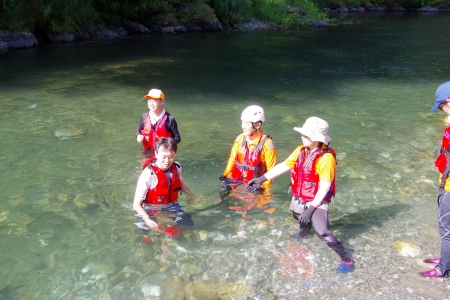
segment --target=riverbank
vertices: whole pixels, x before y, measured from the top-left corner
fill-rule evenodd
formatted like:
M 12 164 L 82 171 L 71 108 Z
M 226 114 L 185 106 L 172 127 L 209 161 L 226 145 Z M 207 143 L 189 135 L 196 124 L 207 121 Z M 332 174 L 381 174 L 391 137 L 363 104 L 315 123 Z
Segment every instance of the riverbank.
M 275 28 L 281 27 L 285 28 L 286 26 L 272 22 L 264 22 L 253 19 L 238 23 L 224 25 L 212 10 L 207 10 L 208 14 L 194 14 L 190 13 L 194 8 L 186 6 L 186 14 L 191 18 L 184 20 L 178 20 L 171 13 L 165 16 L 150 28 L 149 24 L 144 24 L 133 22 L 128 22 L 121 24 L 111 24 L 94 28 L 90 30 L 83 30 L 71 32 L 61 32 L 48 28 L 44 32 L 36 31 L 32 31 L 28 29 L 15 32 L 4 29 L 0 29 L 0 56 L 6 56 L 11 51 L 36 47 L 43 43 L 67 43 L 86 40 L 100 40 L 139 35 L 162 34 L 175 34 L 186 33 L 192 31 L 197 32 L 230 30 L 235 31 Z M 326 21 L 317 19 L 309 19 L 305 10 L 300 7 L 292 7 L 288 5 L 285 8 L 288 14 L 294 14 L 305 20 L 302 26 L 317 27 L 323 27 L 345 25 L 349 25 L 349 23 L 340 23 L 335 21 L 335 15 L 351 13 L 390 12 L 418 12 L 425 13 L 450 12 L 450 7 L 445 3 L 438 7 L 424 6 L 416 8 L 408 8 L 396 5 L 390 6 L 376 6 L 368 2 L 361 6 L 351 6 L 345 5 L 337 7 L 325 7 L 321 10 L 327 15 Z M 194 10 L 199 10 L 197 5 Z

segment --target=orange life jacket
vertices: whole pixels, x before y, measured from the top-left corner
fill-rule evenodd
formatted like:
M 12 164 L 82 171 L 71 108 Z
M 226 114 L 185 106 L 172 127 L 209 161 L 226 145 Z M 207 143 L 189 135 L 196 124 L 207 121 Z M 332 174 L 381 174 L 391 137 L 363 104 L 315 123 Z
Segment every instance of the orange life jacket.
M 448 124 L 443 135 L 441 147 L 438 151 L 438 156 L 435 162 L 435 166 L 437 167 L 439 171 L 442 175 L 442 180 L 440 185 L 439 188 L 441 191 L 444 189 L 446 179 L 449 177 L 450 169 L 450 124 Z
M 300 154 L 296 162 L 294 167 L 291 171 L 291 187 L 294 198 L 300 198 L 305 202 L 309 202 L 313 200 L 317 192 L 319 184 L 319 176 L 315 170 L 317 159 L 326 153 L 332 153 L 336 159 L 336 154 L 334 150 L 328 147 L 325 149 L 317 149 L 307 154 L 307 147 L 303 146 L 300 151 Z M 330 203 L 335 194 L 336 189 L 335 182 L 335 178 L 334 178 L 329 191 L 324 198 L 323 201 Z
M 166 130 L 166 121 L 170 114 L 169 112 L 165 111 L 164 115 L 160 118 L 158 122 L 153 126 L 151 122 L 149 112 L 147 115 L 143 128 L 140 133 L 144 138 L 142 144 L 144 149 L 149 149 L 153 150 L 156 142 L 160 137 L 171 137 L 172 133 Z
M 244 181 L 242 182 L 247 183 L 252 179 L 256 177 L 262 176 L 267 170 L 266 166 L 261 163 L 261 159 L 260 154 L 267 139 L 272 137 L 265 135 L 261 136 L 258 145 L 249 151 L 247 142 L 246 141 L 244 135 L 241 135 L 241 146 L 236 156 L 234 165 L 231 172 L 231 176 L 234 180 L 239 181 Z
M 143 204 L 165 204 L 175 202 L 178 198 L 178 193 L 181 189 L 181 181 L 180 174 L 177 168 L 181 166 L 176 162 L 171 166 L 170 173 L 170 183 L 164 171 L 155 165 L 156 159 L 155 159 L 147 166 L 157 175 L 157 184 L 154 188 L 147 191 L 146 197 Z

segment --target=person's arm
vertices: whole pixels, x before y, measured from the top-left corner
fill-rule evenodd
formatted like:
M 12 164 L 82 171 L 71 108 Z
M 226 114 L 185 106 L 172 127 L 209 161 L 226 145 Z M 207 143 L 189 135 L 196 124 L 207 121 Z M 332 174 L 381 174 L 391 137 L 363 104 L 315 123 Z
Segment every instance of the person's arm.
M 301 147 L 298 147 L 284 162 L 277 165 L 271 169 L 262 176 L 251 180 L 246 187 L 246 191 L 255 192 L 260 186 L 264 181 L 273 179 L 278 176 L 288 171 L 293 168 L 298 157 L 299 156 Z
M 267 180 L 271 180 L 288 171 L 291 169 L 285 162 L 279 164 L 274 167 L 269 171 L 264 174 Z
M 133 203 L 133 208 L 146 224 L 148 227 L 153 228 L 157 228 L 158 226 L 156 222 L 152 221 L 142 206 L 144 200 L 148 189 L 147 183 L 145 179 L 146 178 L 148 178 L 150 170 L 147 168 L 142 172 L 137 185 Z
M 179 132 L 177 123 L 174 117 L 172 115 L 168 117 L 166 125 L 171 133 L 172 133 L 172 137 L 178 145 L 181 141 L 181 137 Z
M 180 187 L 182 191 L 188 195 L 187 201 L 189 204 L 193 203 L 194 199 L 195 199 L 195 195 L 191 192 L 189 188 L 183 180 L 181 180 Z
M 239 137 L 239 136 L 237 137 L 232 147 L 228 161 L 227 165 L 223 173 L 223 176 L 228 177 L 229 177 L 234 166 L 237 153 L 240 147 L 240 143 L 238 142 L 237 141 Z
M 322 203 L 323 200 L 327 194 L 330 189 L 332 182 L 326 181 L 319 181 L 319 187 L 317 192 L 314 198 L 310 204 L 316 208 L 319 207 Z
M 267 139 L 267 140 L 264 144 L 263 152 L 262 153 L 264 156 L 264 162 L 268 172 L 276 166 L 277 156 L 276 148 L 274 143 L 273 143 L 272 139 Z M 273 180 L 269 179 L 261 184 L 264 187 L 271 185 Z
M 318 190 L 314 198 L 311 203 L 312 206 L 317 207 L 321 205 L 323 200 L 327 194 L 331 187 L 331 185 L 335 177 L 336 161 L 334 157 L 331 153 L 327 153 L 318 159 L 316 166 L 316 171 L 319 175 L 319 185 Z
M 180 187 L 181 191 L 187 194 L 187 201 L 190 205 L 194 200 L 195 196 L 191 191 L 187 185 L 184 181 L 182 177 L 182 169 L 181 165 L 177 162 L 176 161 L 175 165 L 180 175 Z
M 140 134 L 142 133 L 140 133 L 143 128 L 145 119 L 145 114 L 143 114 L 140 119 L 138 129 L 137 128 L 136 136 L 137 142 L 142 142 L 143 140 L 143 135 Z

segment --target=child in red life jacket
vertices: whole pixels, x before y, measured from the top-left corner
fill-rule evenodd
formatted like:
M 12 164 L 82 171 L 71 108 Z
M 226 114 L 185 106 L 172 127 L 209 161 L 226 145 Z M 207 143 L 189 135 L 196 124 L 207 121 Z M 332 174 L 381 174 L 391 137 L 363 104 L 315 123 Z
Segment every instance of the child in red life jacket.
M 161 137 L 172 137 L 176 143 L 180 143 L 181 140 L 176 120 L 172 115 L 163 108 L 165 97 L 162 91 L 158 89 L 151 89 L 148 94 L 143 97 L 147 100 L 149 111 L 150 112 L 142 114 L 136 134 L 137 142 L 142 143 L 144 155 L 149 159 L 154 157 L 154 146 L 157 140 Z
M 249 192 L 257 189 L 263 181 L 272 179 L 290 170 L 291 170 L 291 187 L 293 195 L 290 207 L 294 218 L 298 220 L 300 228 L 299 235 L 293 237 L 297 239 L 303 239 L 308 237 L 309 232 L 313 224 L 317 236 L 323 240 L 329 247 L 339 255 L 342 261 L 337 271 L 343 273 L 351 272 L 355 269 L 353 260 L 340 242 L 331 232 L 329 228 L 328 213 L 329 203 L 333 200 L 335 193 L 335 188 L 336 156 L 334 150 L 328 146 L 331 140 L 327 133 L 329 127 L 327 122 L 317 117 L 309 117 L 301 128 L 297 127 L 293 129 L 300 132 L 303 145 L 298 147 L 284 162 L 279 164 L 259 178 L 252 179 L 246 188 Z
M 135 193 L 133 204 L 133 208 L 149 228 L 155 229 L 161 231 L 165 230 L 156 222 L 159 216 L 168 216 L 176 225 L 183 226 L 193 226 L 192 218 L 184 212 L 178 202 L 178 194 L 181 190 L 188 195 L 188 203 L 192 203 L 194 199 L 194 195 L 182 179 L 181 171 L 181 167 L 175 160 L 177 148 L 177 144 L 173 138 L 167 138 L 163 137 L 158 140 L 155 145 L 155 158 L 142 172 L 139 178 Z
M 440 258 L 436 258 L 426 259 L 425 262 L 437 264 L 433 269 L 423 272 L 422 275 L 426 277 L 446 277 L 450 276 L 450 192 L 450 124 L 447 124 L 442 140 L 441 147 L 436 153 L 438 156 L 435 165 L 437 167 L 440 174 L 440 182 L 437 201 L 438 207 L 439 230 L 441 238 L 441 243 Z M 448 116 L 450 116 L 450 81 L 447 81 L 439 86 L 435 95 L 435 103 L 430 111 L 434 111 L 439 108 L 442 111 Z

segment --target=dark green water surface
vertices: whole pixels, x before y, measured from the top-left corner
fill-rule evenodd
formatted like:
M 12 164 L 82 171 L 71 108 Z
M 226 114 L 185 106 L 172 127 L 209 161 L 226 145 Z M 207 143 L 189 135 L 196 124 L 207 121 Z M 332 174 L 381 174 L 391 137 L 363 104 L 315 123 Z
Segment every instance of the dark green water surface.
M 0 286 L 0 299 L 179 299 L 169 292 L 186 290 L 185 299 L 302 299 L 442 299 L 450 295 L 450 282 L 421 278 L 417 273 L 431 267 L 420 262 L 426 257 L 439 255 L 440 244 L 436 208 L 437 180 L 433 152 L 438 146 L 447 120 L 441 112 L 429 113 L 437 86 L 450 78 L 450 14 L 367 14 L 349 16 L 355 24 L 347 27 L 167 35 L 45 46 L 35 49 L 15 51 L 0 60 Z M 206 210 L 218 201 L 219 178 L 224 168 L 234 139 L 241 132 L 240 113 L 250 104 L 262 105 L 267 117 L 262 129 L 272 136 L 278 149 L 278 162 L 283 161 L 302 141 L 292 127 L 301 126 L 309 116 L 318 116 L 328 121 L 338 161 L 336 202 L 330 208 L 330 225 L 333 232 L 353 254 L 357 270 L 347 275 L 335 274 L 340 259 L 316 237 L 300 243 L 289 238 L 298 228 L 289 211 L 288 174 L 274 180 L 271 207 L 277 209 L 271 214 L 255 208 L 244 217 L 228 210 L 227 205 L 238 203 L 233 199 Z M 183 195 L 180 202 L 197 225 L 183 230 L 183 238 L 171 239 L 152 232 L 153 243 L 142 243 L 142 234 L 134 225 L 135 219 L 131 204 L 142 163 L 142 154 L 135 135 L 140 115 L 147 110 L 143 97 L 152 88 L 161 88 L 166 96 L 165 107 L 178 121 L 181 138 L 177 159 L 183 167 L 183 177 L 196 196 L 196 202 L 188 206 Z M 204 298 L 194 288 L 202 283 L 220 296 Z M 395 242 L 413 244 L 412 256 L 400 255 Z

